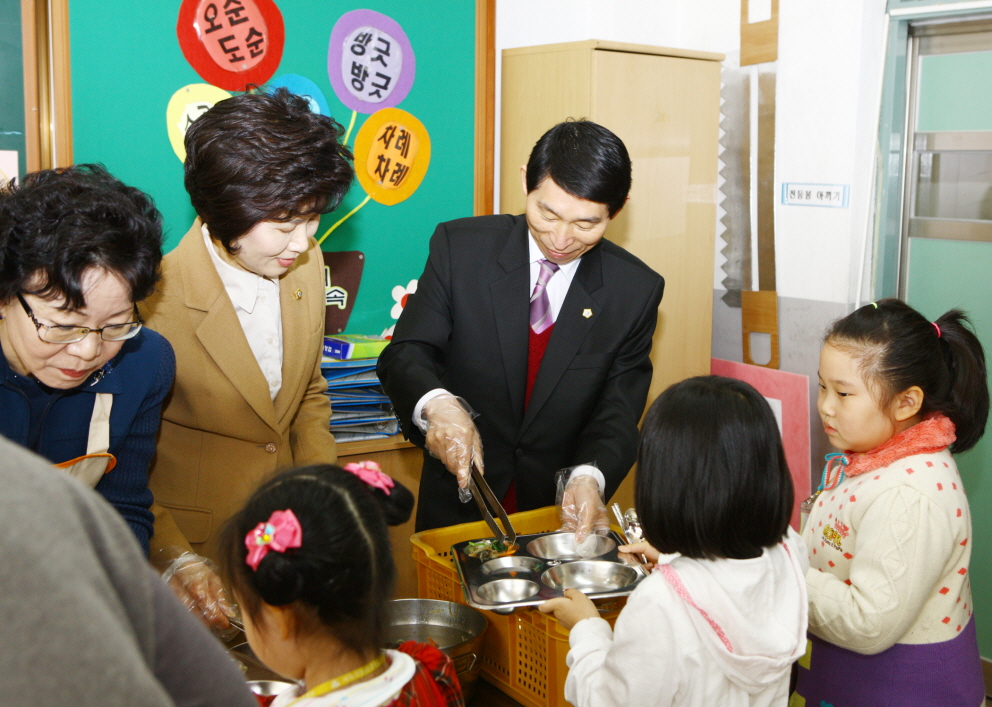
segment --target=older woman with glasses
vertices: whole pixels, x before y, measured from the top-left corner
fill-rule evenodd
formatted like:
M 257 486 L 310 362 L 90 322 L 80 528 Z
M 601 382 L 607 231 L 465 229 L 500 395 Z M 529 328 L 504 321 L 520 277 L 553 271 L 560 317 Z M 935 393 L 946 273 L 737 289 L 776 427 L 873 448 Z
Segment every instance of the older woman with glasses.
M 155 289 L 161 257 L 161 218 L 148 196 L 125 185 L 96 164 L 30 173 L 19 187 L 13 182 L 0 187 L 0 411 L 0 434 L 34 451 L 100 493 L 120 512 L 147 553 L 153 525 L 147 472 L 154 453 L 162 403 L 171 386 L 176 366 L 172 348 L 159 334 L 143 328 L 136 304 Z

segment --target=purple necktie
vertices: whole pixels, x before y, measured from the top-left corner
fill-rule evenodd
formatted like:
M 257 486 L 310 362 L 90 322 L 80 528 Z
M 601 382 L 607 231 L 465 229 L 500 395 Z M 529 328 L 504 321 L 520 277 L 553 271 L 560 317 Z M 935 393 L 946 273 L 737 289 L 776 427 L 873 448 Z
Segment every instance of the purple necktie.
M 530 325 L 535 334 L 540 334 L 553 325 L 549 298 L 546 291 L 547 283 L 559 269 L 558 265 L 542 258 L 539 262 L 540 270 L 535 288 L 530 299 Z

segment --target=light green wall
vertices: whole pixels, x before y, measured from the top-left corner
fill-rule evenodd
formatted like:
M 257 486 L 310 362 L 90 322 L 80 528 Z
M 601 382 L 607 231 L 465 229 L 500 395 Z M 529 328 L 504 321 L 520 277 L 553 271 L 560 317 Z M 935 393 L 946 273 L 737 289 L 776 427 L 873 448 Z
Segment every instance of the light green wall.
M 918 132 L 992 130 L 992 51 L 962 53 L 925 56 L 921 58 L 919 89 L 919 107 L 917 128 Z
M 951 308 L 961 308 L 969 315 L 988 356 L 992 360 L 992 243 L 970 242 L 915 238 L 910 242 L 909 269 L 907 301 L 932 321 Z M 977 446 L 956 458 L 971 508 L 974 540 L 970 567 L 979 643 L 982 655 L 992 658 L 992 512 L 992 434 L 987 433 Z
M 393 324 L 391 288 L 419 277 L 425 264 L 429 237 L 438 222 L 473 214 L 475 3 L 462 0 L 435 0 L 425 12 L 425 4 L 399 0 L 375 0 L 359 3 L 330 0 L 278 0 L 287 35 L 282 61 L 273 77 L 292 72 L 313 80 L 327 97 L 333 117 L 347 127 L 351 114 L 336 98 L 327 75 L 328 41 L 336 20 L 346 12 L 364 7 L 393 17 L 406 31 L 417 58 L 416 78 L 410 93 L 397 107 L 415 115 L 429 131 L 432 148 L 431 164 L 422 185 L 408 200 L 389 208 L 371 201 L 324 241 L 323 248 L 330 251 L 360 250 L 366 254 L 365 270 L 347 332 L 377 335 Z M 165 217 L 167 251 L 176 245 L 195 217 L 182 184 L 182 166 L 170 146 L 166 130 L 166 105 L 174 92 L 189 83 L 205 83 L 185 60 L 177 42 L 176 27 L 180 1 L 119 3 L 106 0 L 73 0 L 70 4 L 74 154 L 76 162 L 102 162 L 119 178 L 150 193 Z M 323 217 L 320 234 L 366 197 L 357 181 L 337 212 Z M 367 116 L 359 114 L 349 144 Z

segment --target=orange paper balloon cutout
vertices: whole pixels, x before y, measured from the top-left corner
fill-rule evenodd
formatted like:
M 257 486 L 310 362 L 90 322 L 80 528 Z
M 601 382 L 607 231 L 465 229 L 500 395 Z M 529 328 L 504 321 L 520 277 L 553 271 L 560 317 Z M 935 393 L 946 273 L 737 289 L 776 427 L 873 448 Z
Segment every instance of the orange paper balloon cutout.
M 373 113 L 366 121 L 355 138 L 355 167 L 358 180 L 369 196 L 382 205 L 393 205 L 403 201 L 413 194 L 422 182 L 429 166 L 431 147 L 429 134 L 423 124 L 410 113 L 396 108 L 386 108 Z

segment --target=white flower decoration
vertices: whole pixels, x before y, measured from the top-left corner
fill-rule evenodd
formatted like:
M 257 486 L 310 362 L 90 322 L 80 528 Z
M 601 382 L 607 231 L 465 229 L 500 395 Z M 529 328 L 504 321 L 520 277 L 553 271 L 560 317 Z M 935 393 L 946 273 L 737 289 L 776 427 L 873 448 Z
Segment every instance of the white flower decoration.
M 396 303 L 393 306 L 390 314 L 393 319 L 399 318 L 407 302 L 409 295 L 413 294 L 417 291 L 418 280 L 415 279 L 410 281 L 405 288 L 399 285 L 395 286 L 392 290 L 392 296 Z
M 392 339 L 394 328 L 395 330 L 395 325 L 393 325 L 383 331 L 381 335 L 381 338 L 388 340 Z

